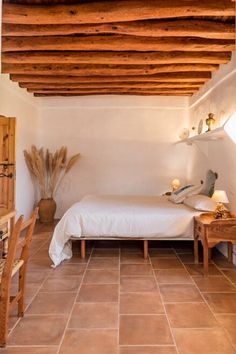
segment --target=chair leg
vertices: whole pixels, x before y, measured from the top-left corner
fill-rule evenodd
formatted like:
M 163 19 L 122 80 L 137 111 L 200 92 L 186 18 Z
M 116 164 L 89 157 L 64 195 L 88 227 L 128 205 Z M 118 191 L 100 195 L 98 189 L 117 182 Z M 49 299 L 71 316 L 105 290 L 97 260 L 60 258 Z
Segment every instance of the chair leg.
M 26 271 L 25 269 L 26 265 L 22 265 L 24 266 L 20 268 L 19 273 L 19 291 L 21 294 L 21 295 L 18 301 L 18 317 L 22 317 L 24 316 L 25 306 L 25 277 Z
M 0 347 L 5 347 L 8 333 L 8 329 L 9 311 L 9 297 L 6 299 L 4 299 L 0 300 Z

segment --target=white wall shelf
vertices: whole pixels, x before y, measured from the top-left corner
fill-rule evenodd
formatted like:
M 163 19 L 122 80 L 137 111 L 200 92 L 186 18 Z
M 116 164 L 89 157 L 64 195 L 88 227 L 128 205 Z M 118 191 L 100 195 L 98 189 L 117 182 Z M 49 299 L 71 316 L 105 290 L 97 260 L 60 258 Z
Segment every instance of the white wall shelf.
M 193 143 L 201 141 L 206 142 L 219 140 L 223 139 L 226 135 L 225 131 L 223 127 L 219 127 L 209 132 L 207 132 L 197 135 L 191 137 L 178 141 L 178 143 L 185 143 L 188 145 L 192 145 Z

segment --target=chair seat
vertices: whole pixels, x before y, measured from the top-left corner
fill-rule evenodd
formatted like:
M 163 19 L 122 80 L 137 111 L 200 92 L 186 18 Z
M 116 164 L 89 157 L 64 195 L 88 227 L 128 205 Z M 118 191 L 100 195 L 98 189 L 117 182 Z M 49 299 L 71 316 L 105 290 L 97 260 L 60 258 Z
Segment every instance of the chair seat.
M 21 259 L 16 259 L 18 260 L 15 260 L 13 265 L 12 272 L 12 278 L 16 273 L 21 267 L 24 263 L 25 262 Z M 2 275 L 6 260 L 5 259 L 1 259 L 0 262 L 0 283 L 1 281 Z

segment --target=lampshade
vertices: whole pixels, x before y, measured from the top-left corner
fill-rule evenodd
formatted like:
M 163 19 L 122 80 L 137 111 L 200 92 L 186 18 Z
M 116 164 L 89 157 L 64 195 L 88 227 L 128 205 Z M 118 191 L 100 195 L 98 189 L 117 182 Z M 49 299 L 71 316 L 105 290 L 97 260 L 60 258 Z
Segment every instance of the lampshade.
M 171 183 L 171 185 L 173 189 L 173 190 L 177 190 L 180 186 L 180 180 L 178 179 L 173 179 Z
M 235 144 L 236 142 L 236 112 L 234 112 L 229 118 L 224 125 L 224 129 L 225 131 L 228 135 L 233 141 Z
M 226 192 L 223 190 L 215 190 L 213 195 L 212 198 L 215 202 L 220 203 L 229 203 L 229 202 Z

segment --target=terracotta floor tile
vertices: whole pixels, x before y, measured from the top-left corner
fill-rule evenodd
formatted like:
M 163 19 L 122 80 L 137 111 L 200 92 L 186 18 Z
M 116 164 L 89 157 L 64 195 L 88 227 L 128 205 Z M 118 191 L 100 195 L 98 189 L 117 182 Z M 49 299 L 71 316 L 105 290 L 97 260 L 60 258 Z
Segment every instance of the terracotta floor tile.
M 8 339 L 8 345 L 24 345 L 22 346 L 40 345 L 44 346 L 51 345 L 58 345 L 60 342 L 67 322 L 68 316 L 56 315 L 58 316 L 53 315 L 43 316 L 40 315 L 30 316 L 25 315 L 23 319 L 19 323 L 10 335 Z
M 110 257 L 104 258 L 101 257 L 95 258 L 96 257 L 92 258 L 91 259 L 88 265 L 88 269 L 105 269 L 114 270 L 118 270 L 119 266 L 119 259 L 117 258 L 108 258 Z
M 114 284 L 119 282 L 119 272 L 115 270 L 87 270 L 84 277 L 83 282 L 83 283 L 90 284 L 95 284 L 110 283 Z
M 92 257 L 118 257 L 119 255 L 119 249 L 94 249 L 93 254 L 92 252 Z
M 97 328 L 116 329 L 118 326 L 118 304 L 114 303 L 104 303 L 100 302 L 98 303 L 76 303 L 72 313 L 68 328 L 76 328 L 80 329 L 85 328 L 89 329 L 90 328 Z
M 175 252 L 174 250 L 169 248 L 170 249 L 166 248 L 149 248 L 149 255 L 152 257 L 166 257 L 173 258 L 171 257 L 175 258 L 177 257 Z
M 217 314 L 216 317 L 217 321 L 226 329 L 231 339 L 231 341 L 235 346 L 236 344 L 236 313 L 235 315 L 229 314 L 223 314 L 221 315 Z
M 181 262 L 176 258 L 158 258 L 152 257 L 151 260 L 152 264 L 154 269 L 172 269 L 183 268 L 183 266 Z
M 192 252 L 191 254 L 189 253 L 187 254 L 179 254 L 179 257 L 184 264 L 189 264 L 194 263 L 194 255 Z M 199 263 L 202 263 L 202 258 L 203 257 L 199 256 Z
M 121 264 L 150 264 L 150 263 L 149 259 L 144 259 L 143 254 L 134 254 L 130 253 L 132 254 L 121 254 L 121 258 L 120 260 Z
M 122 264 L 120 268 L 120 275 L 123 276 L 133 276 L 140 275 L 151 276 L 153 275 L 153 271 L 151 265 L 147 264 Z
M 163 297 L 164 302 L 201 302 L 204 300 L 203 299 L 195 285 L 185 284 L 160 284 L 160 290 Z
M 81 276 L 69 276 L 65 278 L 60 278 L 50 277 L 46 280 L 40 290 L 40 291 L 53 292 L 60 291 L 67 292 L 76 292 L 78 289 L 81 282 L 82 278 Z
M 121 292 L 148 292 L 157 291 L 157 286 L 154 277 L 148 277 L 140 276 L 132 277 L 126 276 L 128 277 L 121 277 L 120 284 L 120 288 Z
M 219 257 L 221 258 L 217 258 L 215 259 L 214 257 L 214 263 L 221 269 L 236 269 L 236 266 L 233 264 L 229 262 L 228 261 L 226 257 Z
M 186 270 L 184 269 L 167 269 L 163 270 L 155 270 L 155 275 L 158 282 L 159 283 L 193 283 L 193 282 L 190 276 Z
M 88 330 L 82 329 L 84 330 L 77 330 L 71 329 L 66 331 L 65 335 L 59 354 L 118 354 L 117 341 L 117 337 L 118 333 L 114 330 Z
M 43 292 L 39 292 L 34 299 L 25 313 L 30 314 L 66 314 L 70 312 L 76 296 L 76 293 L 54 292 L 49 293 Z
M 164 310 L 160 296 L 158 292 L 152 292 L 150 293 L 147 292 L 143 293 L 121 293 L 120 298 L 120 313 L 123 314 L 160 314 L 164 313 Z
M 201 353 L 208 354 L 235 354 L 234 350 L 227 338 L 225 333 L 223 329 L 213 328 L 215 329 L 175 329 L 173 330 L 176 342 L 178 347 L 181 354 L 197 354 Z
M 1 349 L 0 352 L 2 354 L 56 354 L 58 350 L 58 348 L 56 347 L 25 347 L 21 346 L 23 347 L 8 347 L 5 349 Z
M 47 257 L 43 257 L 45 258 L 31 259 L 30 257 L 28 264 L 28 271 L 45 271 L 50 272 L 52 271 L 51 264 L 52 266 L 52 261 Z
M 27 285 L 41 285 L 46 278 L 47 278 L 48 274 L 47 272 L 32 271 L 28 271 L 26 274 L 26 279 Z M 13 283 L 17 282 L 18 284 L 18 273 L 13 279 Z
M 201 264 L 186 264 L 185 266 L 190 275 L 195 276 L 204 276 L 203 269 L 203 265 Z M 209 264 L 209 269 L 208 274 L 209 276 L 222 275 L 222 273 L 218 270 L 214 264 Z
M 140 247 L 136 248 L 138 247 L 129 247 L 127 248 L 121 248 L 121 256 L 130 255 L 138 255 L 142 257 L 143 257 L 143 249 Z
M 120 345 L 156 345 L 172 344 L 173 342 L 167 320 L 165 315 L 120 315 Z
M 76 276 L 81 276 L 83 275 L 86 268 L 86 265 L 84 264 L 64 264 L 64 263 L 52 270 L 52 272 L 50 275 L 51 277 L 60 278 L 73 275 Z
M 167 304 L 165 305 L 168 317 L 169 318 L 171 327 L 176 328 L 195 328 L 214 327 L 218 326 L 217 322 L 208 307 L 205 303 L 176 303 L 174 304 Z
M 82 284 L 76 301 L 81 302 L 117 302 L 118 300 L 119 285 L 108 284 L 96 285 L 92 285 Z
M 228 278 L 234 283 L 236 283 L 236 270 L 232 269 L 228 269 L 230 270 L 223 270 L 224 275 Z
M 236 290 L 236 289 L 225 277 L 221 276 L 217 277 L 194 277 L 194 281 L 197 285 L 201 292 L 235 292 Z
M 215 313 L 235 313 L 236 315 L 236 293 L 204 293 L 204 297 L 207 301 L 212 309 Z
M 120 346 L 120 349 L 119 354 L 177 354 L 177 352 L 174 346 Z

